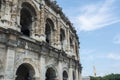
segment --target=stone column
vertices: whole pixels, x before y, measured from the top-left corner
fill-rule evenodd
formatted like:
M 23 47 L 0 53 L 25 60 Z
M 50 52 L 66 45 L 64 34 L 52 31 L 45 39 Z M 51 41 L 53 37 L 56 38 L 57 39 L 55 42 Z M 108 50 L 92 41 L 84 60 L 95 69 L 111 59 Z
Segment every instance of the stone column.
M 9 28 L 11 25 L 11 19 L 10 21 L 11 17 L 10 15 L 12 14 L 10 13 L 11 9 L 10 3 L 11 3 L 13 2 L 7 1 L 6 2 L 4 6 L 4 11 L 2 17 L 1 15 L 1 19 L 3 22 L 2 26 L 5 28 Z
M 39 28 L 40 26 L 39 30 L 40 34 L 39 32 L 40 36 L 40 41 L 45 41 L 46 36 L 45 33 L 45 14 L 44 7 L 46 7 L 42 4 L 39 6 L 41 6 L 40 17 L 40 24 Z
M 76 73 L 75 77 L 76 75 L 76 80 L 79 80 L 78 75 L 78 69 L 76 69 Z
M 82 80 L 82 77 L 80 72 L 78 72 L 78 76 L 79 80 Z
M 56 46 L 55 47 L 59 49 L 61 49 L 61 45 L 60 38 L 60 18 L 57 18 L 57 26 L 56 24 L 57 28 L 56 33 L 56 39 L 55 37 L 56 41 Z
M 78 79 L 81 80 L 82 80 L 81 71 L 80 70 L 82 69 L 78 68 Z
M 66 32 L 66 44 L 67 42 L 66 47 L 66 52 L 69 53 L 70 48 L 69 50 L 70 45 L 69 38 L 69 29 L 67 27 Z
M 2 1 L 0 12 L 0 20 L 2 20 L 4 19 L 5 11 L 5 3 Z M 0 27 L 4 27 L 6 25 L 1 21 L 0 22 Z
M 72 51 L 73 55 L 72 53 L 73 56 L 74 54 L 75 58 L 77 57 L 75 47 L 75 38 L 73 36 L 73 53 Z
M 57 37 L 58 35 L 57 34 L 58 30 L 57 21 L 55 17 L 54 19 L 52 19 L 54 26 L 54 27 L 51 33 L 51 45 L 55 47 L 57 46 Z
M 68 80 L 73 80 L 73 70 L 71 66 L 69 69 L 69 75 Z
M 6 64 L 5 75 L 5 80 L 13 80 L 14 78 L 14 65 L 15 53 L 15 49 L 11 47 L 8 47 L 7 52 Z
M 40 80 L 45 80 L 45 79 L 46 75 L 45 77 L 46 71 L 45 64 L 45 60 L 44 56 L 41 56 L 40 59 L 40 67 L 39 65 L 40 71 Z
M 67 28 L 64 29 L 65 33 L 65 40 L 63 42 L 63 49 L 66 53 L 67 52 L 68 44 L 68 33 Z
M 58 66 L 58 76 L 59 80 L 63 80 L 63 75 L 62 77 L 63 73 L 62 70 L 63 72 L 62 67 L 62 63 L 63 62 L 59 61 Z
M 17 22 L 17 7 L 18 1 L 17 0 L 13 0 L 12 2 L 11 11 L 11 22 L 12 22 L 10 26 L 11 26 L 12 29 L 19 31 L 19 28 Z
M 42 9 L 42 8 L 40 8 L 41 10 L 39 11 L 40 10 L 35 8 L 35 12 L 36 14 L 32 16 L 32 32 L 31 30 L 32 34 L 31 34 L 33 38 L 39 41 L 41 40 L 40 38 L 40 34 L 41 30 L 40 32 L 42 26 L 41 25 L 41 18 L 43 17 L 41 17 Z M 38 3 L 35 4 L 40 5 Z
M 40 21 L 37 17 L 37 19 L 34 19 L 32 23 L 31 35 L 32 37 L 33 38 L 39 41 L 40 41 Z M 39 14 L 38 13 L 38 15 L 39 15 Z
M 70 31 L 69 30 L 71 29 L 67 29 L 67 43 L 68 41 L 67 48 L 67 52 L 70 56 L 71 55 L 70 42 Z

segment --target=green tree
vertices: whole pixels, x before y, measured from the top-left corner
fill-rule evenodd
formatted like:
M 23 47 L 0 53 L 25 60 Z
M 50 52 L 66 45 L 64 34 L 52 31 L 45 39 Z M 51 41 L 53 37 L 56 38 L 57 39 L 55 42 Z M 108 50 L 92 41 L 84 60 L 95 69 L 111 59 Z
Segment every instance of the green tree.
M 90 80 L 103 80 L 103 78 L 101 77 L 94 77 L 90 76 Z
M 111 74 L 104 76 L 104 79 L 109 80 L 120 80 L 120 74 Z
M 120 80 L 120 74 L 111 74 L 101 77 L 96 77 L 90 76 L 90 80 Z

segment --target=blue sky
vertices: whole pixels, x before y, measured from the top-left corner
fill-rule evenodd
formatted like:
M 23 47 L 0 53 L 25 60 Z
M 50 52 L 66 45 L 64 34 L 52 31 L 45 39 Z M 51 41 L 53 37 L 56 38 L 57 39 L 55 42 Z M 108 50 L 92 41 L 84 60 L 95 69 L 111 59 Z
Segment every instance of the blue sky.
M 93 75 L 93 66 L 97 67 L 96 68 L 97 75 L 100 76 L 106 75 L 112 73 L 119 73 L 120 75 L 120 0 L 56 0 L 59 5 L 63 8 L 63 11 L 66 15 L 71 21 L 74 25 L 74 26 L 77 30 L 77 33 L 79 37 L 80 43 L 80 54 L 81 62 L 83 67 L 82 74 L 84 76 L 88 76 Z

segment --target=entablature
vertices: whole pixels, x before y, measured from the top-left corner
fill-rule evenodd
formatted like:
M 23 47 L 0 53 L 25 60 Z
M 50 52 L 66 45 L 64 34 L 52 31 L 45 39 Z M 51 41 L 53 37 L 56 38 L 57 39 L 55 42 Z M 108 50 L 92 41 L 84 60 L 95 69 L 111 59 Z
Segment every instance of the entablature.
M 28 50 L 32 52 L 36 53 L 42 56 L 47 56 L 47 57 L 49 56 L 54 58 L 58 61 L 62 61 L 66 63 L 69 63 L 69 67 L 74 67 L 75 69 L 77 65 L 78 67 L 76 68 L 79 68 L 79 60 L 77 60 L 73 57 L 69 55 L 65 52 L 62 50 L 60 50 L 51 46 L 45 42 L 40 42 L 30 38 L 26 38 L 22 36 L 21 35 L 20 33 L 15 31 L 16 30 L 8 29 L 0 28 L 0 34 L 1 32 L 0 37 L 0 44 L 5 44 L 7 48 L 8 47 L 12 47 L 16 49 L 19 48 L 26 50 Z

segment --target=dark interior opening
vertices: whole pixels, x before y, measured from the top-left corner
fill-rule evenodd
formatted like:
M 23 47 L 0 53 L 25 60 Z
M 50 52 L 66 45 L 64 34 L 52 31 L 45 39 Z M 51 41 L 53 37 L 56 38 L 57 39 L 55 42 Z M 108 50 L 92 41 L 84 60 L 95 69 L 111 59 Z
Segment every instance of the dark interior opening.
M 65 39 L 65 31 L 62 29 L 60 29 L 60 40 L 62 47 Z
M 0 9 L 1 11 L 2 4 L 2 0 L 0 0 Z
M 75 50 L 77 58 L 78 58 L 78 53 L 79 55 L 78 51 L 78 47 L 76 42 L 75 45 Z
M 70 47 L 73 48 L 73 42 L 71 36 L 70 39 Z
M 22 8 L 20 14 L 20 19 L 21 31 L 23 34 L 24 35 L 29 37 L 32 32 L 31 31 L 33 26 L 33 22 L 34 22 L 36 16 L 36 12 L 33 6 L 30 4 L 26 2 L 24 2 L 24 4 L 23 2 L 21 6 Z
M 22 64 L 22 66 L 21 64 L 17 70 L 16 74 L 17 76 L 15 80 L 33 80 L 34 78 L 33 77 L 35 74 L 35 72 L 32 66 L 28 64 Z
M 46 42 L 50 44 L 51 43 L 51 39 L 53 28 L 54 30 L 54 25 L 51 19 L 47 19 L 46 22 L 46 23 L 45 27 L 46 25 L 45 29 L 46 41 Z
M 30 13 L 26 8 L 22 8 L 21 13 L 21 18 L 20 16 L 21 20 L 20 18 L 21 31 L 25 36 L 30 36 L 30 29 L 32 22 L 32 17 Z
M 48 68 L 46 74 L 46 80 L 55 80 L 56 76 L 56 73 L 54 69 L 52 68 Z
M 68 80 L 68 75 L 66 71 L 64 71 L 63 74 L 63 80 Z
M 45 29 L 46 41 L 48 43 L 50 43 L 51 31 L 51 29 L 49 25 L 47 23 Z
M 73 80 L 76 80 L 75 73 L 73 70 Z

